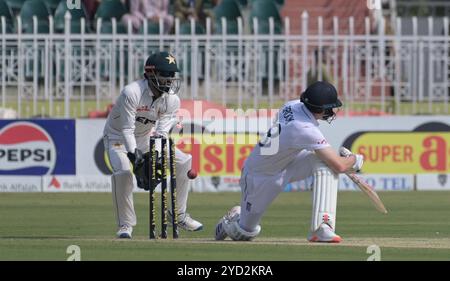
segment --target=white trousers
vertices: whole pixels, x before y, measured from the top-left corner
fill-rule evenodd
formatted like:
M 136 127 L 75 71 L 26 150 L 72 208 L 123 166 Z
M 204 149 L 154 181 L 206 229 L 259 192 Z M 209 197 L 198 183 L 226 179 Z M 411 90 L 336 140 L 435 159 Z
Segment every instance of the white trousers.
M 286 169 L 276 175 L 264 175 L 248 173 L 244 166 L 240 180 L 240 184 L 242 193 L 241 202 L 240 226 L 247 231 L 253 231 L 258 226 L 263 215 L 272 202 L 284 189 L 287 184 L 305 179 L 313 175 L 317 166 L 318 158 L 313 152 L 302 150 L 297 156 L 289 165 Z
M 131 166 L 124 143 L 121 140 L 111 139 L 106 136 L 103 138 L 105 149 L 107 152 L 113 173 L 112 178 L 112 190 L 114 210 L 118 226 L 125 225 L 136 226 L 136 215 L 133 204 L 133 183 L 128 180 L 131 174 Z M 176 191 L 177 201 L 177 209 L 179 214 L 185 213 L 187 208 L 187 204 L 189 184 L 189 179 L 186 174 L 191 168 L 192 156 L 183 152 L 176 148 L 175 153 L 177 192 Z M 149 152 L 149 137 L 136 138 L 138 148 L 144 152 Z M 157 151 L 161 148 L 157 146 Z

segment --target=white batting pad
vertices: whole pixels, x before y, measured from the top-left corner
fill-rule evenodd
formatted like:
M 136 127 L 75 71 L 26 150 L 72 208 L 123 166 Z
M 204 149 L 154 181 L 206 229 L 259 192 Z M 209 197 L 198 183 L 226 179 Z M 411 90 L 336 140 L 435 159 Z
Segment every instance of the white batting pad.
M 133 195 L 132 193 L 134 185 L 133 184 L 133 177 L 130 171 L 123 171 L 112 175 L 112 191 L 114 210 L 117 220 L 118 226 L 126 225 L 131 226 L 136 226 L 136 217 L 134 209 L 133 199 Z
M 330 225 L 335 230 L 336 208 L 337 201 L 338 179 L 338 175 L 336 174 L 326 166 L 323 164 L 318 166 L 316 171 L 314 173 L 314 178 L 312 200 L 313 207 L 312 214 L 311 230 L 312 232 L 318 229 L 318 228 L 322 223 L 326 223 Z
M 185 213 L 187 209 L 187 205 L 189 189 L 189 179 L 186 173 L 191 169 L 192 165 L 192 156 L 183 152 L 177 148 L 175 149 L 176 167 L 176 185 L 177 209 L 179 214 Z

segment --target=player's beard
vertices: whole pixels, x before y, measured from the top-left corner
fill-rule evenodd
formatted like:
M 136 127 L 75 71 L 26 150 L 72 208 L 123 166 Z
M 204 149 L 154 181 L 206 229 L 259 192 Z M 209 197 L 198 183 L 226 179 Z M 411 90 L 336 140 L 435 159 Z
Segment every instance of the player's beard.
M 146 74 L 146 78 L 148 81 L 150 87 L 156 89 L 161 95 L 164 93 L 173 94 L 177 94 L 180 88 L 180 86 L 181 82 L 179 77 L 175 77 L 175 75 L 169 77 L 165 76 L 157 75 L 154 73 L 152 74 Z

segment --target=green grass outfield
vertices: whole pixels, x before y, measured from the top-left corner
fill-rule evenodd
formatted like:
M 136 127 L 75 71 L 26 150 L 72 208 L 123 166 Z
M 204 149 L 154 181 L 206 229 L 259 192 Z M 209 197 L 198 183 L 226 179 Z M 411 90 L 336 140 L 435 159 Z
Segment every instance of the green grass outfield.
M 345 240 L 340 244 L 313 244 L 306 241 L 311 213 L 310 192 L 297 193 L 283 193 L 277 198 L 263 218 L 261 235 L 251 242 L 213 241 L 214 225 L 223 214 L 239 200 L 239 193 L 190 193 L 189 210 L 194 218 L 201 220 L 205 224 L 202 232 L 181 232 L 178 240 L 148 240 L 148 199 L 146 193 L 135 194 L 135 205 L 138 215 L 138 222 L 132 240 L 119 240 L 114 237 L 116 229 L 110 193 L 0 193 L 0 260 L 65 260 L 70 256 L 66 252 L 68 245 L 78 245 L 81 250 L 81 260 L 200 260 L 205 261 L 220 260 L 225 261 L 257 260 L 261 261 L 284 260 L 368 260 L 367 247 L 374 244 L 381 248 L 381 260 L 450 260 L 450 192 L 381 192 L 380 196 L 390 212 L 386 215 L 376 212 L 366 197 L 360 192 L 340 192 L 338 198 L 338 210 L 337 231 Z

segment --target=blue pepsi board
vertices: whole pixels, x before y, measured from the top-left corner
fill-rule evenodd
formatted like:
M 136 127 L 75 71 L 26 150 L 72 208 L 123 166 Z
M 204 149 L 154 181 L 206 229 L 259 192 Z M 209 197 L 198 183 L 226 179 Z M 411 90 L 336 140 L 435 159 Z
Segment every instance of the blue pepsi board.
M 62 120 L 39 119 L 35 120 L 0 120 L 0 175 L 75 175 L 76 171 L 75 136 L 75 120 Z

